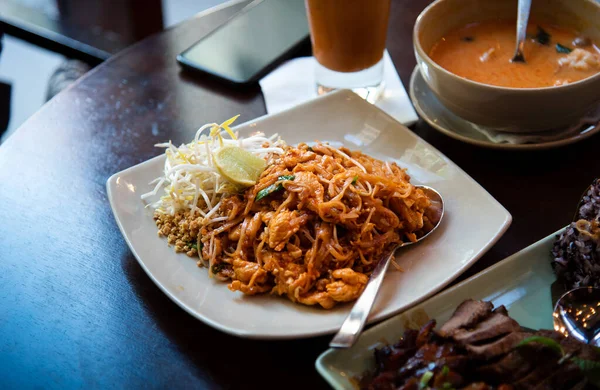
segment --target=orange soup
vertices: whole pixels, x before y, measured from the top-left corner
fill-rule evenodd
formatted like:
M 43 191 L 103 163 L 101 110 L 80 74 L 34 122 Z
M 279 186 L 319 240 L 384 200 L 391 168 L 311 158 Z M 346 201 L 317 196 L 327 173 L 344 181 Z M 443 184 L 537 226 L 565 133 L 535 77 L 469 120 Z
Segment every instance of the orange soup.
M 433 61 L 452 73 L 471 80 L 492 85 L 519 88 L 530 88 L 556 86 L 578 81 L 600 72 L 600 50 L 590 39 L 580 36 L 575 32 L 555 26 L 543 24 L 529 24 L 524 51 L 526 63 L 514 63 L 510 61 L 514 55 L 516 34 L 516 23 L 512 21 L 487 21 L 480 23 L 474 23 L 449 33 L 434 45 L 429 54 Z

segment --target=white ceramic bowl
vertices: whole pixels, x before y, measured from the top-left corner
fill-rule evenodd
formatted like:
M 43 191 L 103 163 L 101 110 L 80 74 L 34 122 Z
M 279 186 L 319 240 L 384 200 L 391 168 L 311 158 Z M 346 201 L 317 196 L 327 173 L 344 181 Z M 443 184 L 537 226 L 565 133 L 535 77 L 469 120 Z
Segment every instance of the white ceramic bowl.
M 515 132 L 541 131 L 567 126 L 574 123 L 593 107 L 600 103 L 600 74 L 563 86 L 523 89 L 494 86 L 472 81 L 449 72 L 434 62 L 428 54 L 435 43 L 450 31 L 470 23 L 492 19 L 515 19 L 517 11 L 517 0 L 437 0 L 430 5 L 420 14 L 415 25 L 413 37 L 415 55 L 424 79 L 435 94 L 446 107 L 457 115 L 471 122 L 504 131 Z M 534 0 L 531 9 L 531 18 L 574 29 L 591 38 L 596 42 L 600 42 L 600 3 L 590 0 Z

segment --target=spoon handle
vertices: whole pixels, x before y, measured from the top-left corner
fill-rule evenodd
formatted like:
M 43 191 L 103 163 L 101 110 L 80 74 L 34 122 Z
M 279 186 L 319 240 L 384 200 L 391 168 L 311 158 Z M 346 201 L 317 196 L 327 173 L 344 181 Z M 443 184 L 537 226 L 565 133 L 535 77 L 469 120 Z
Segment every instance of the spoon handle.
M 396 246 L 392 251 L 379 261 L 372 273 L 368 282 L 363 292 L 356 302 L 339 330 L 330 343 L 329 346 L 333 348 L 349 348 L 353 346 L 361 332 L 365 324 L 388 268 L 391 261 L 397 248 Z
M 516 39 L 517 47 L 515 55 L 512 61 L 524 62 L 524 58 L 523 53 L 526 36 L 526 31 L 530 12 L 531 4 L 531 0 L 518 0 L 518 7 L 517 30 Z

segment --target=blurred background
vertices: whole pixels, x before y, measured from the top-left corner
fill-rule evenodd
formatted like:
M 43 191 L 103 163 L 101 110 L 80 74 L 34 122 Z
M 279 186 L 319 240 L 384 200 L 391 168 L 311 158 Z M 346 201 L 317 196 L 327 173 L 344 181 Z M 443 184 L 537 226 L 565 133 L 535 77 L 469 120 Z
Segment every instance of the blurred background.
M 201 12 L 226 2 L 226 0 L 0 0 L 0 136 L 0 142 L 6 140 L 23 122 L 37 111 L 45 102 L 91 69 L 119 51 L 151 34 L 174 25 Z

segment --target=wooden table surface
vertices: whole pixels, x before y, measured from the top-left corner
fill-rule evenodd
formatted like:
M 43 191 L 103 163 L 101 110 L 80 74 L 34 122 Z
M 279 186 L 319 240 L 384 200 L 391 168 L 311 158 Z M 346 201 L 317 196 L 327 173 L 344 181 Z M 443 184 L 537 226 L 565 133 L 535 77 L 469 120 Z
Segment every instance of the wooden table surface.
M 93 388 L 169 387 L 180 388 L 327 388 L 314 369 L 315 358 L 326 348 L 329 337 L 292 341 L 262 341 L 239 339 L 212 329 L 184 312 L 157 288 L 134 259 L 118 229 L 108 203 L 105 187 L 108 176 L 157 155 L 154 143 L 170 139 L 175 143 L 188 141 L 199 124 L 221 120 L 239 112 L 243 121 L 266 114 L 259 87 L 238 91 L 215 82 L 181 73 L 174 57 L 241 8 L 242 3 L 191 20 L 149 38 L 111 58 L 47 104 L 0 147 L 0 387 Z M 507 233 L 486 255 L 460 278 L 468 277 L 560 228 L 569 221 L 581 192 L 600 171 L 600 136 L 575 145 L 545 152 L 506 152 L 485 150 L 456 141 L 436 132 L 422 121 L 413 127 L 414 132 L 435 146 L 465 170 L 510 211 L 515 219 Z M 388 49 L 406 86 L 415 63 L 411 41 L 412 25 L 428 0 L 394 0 L 388 38 Z

